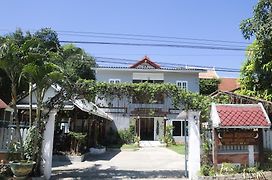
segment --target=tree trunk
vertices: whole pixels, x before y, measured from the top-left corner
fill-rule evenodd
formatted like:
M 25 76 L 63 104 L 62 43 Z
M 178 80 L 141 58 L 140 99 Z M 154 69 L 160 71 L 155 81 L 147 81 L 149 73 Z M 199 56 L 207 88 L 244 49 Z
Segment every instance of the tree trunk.
M 41 98 L 42 93 L 41 91 L 37 86 L 36 93 L 37 104 L 36 111 L 36 124 L 37 128 L 36 130 L 42 137 L 42 129 L 43 127 L 41 125 L 41 115 L 42 97 Z M 42 158 L 41 157 L 41 150 L 42 140 L 41 140 L 37 138 L 34 141 L 34 147 L 35 151 L 36 149 L 38 150 L 37 154 L 33 154 L 34 160 L 36 162 L 34 170 L 34 174 L 39 175 L 40 173 L 40 167 Z
M 30 128 L 32 124 L 32 84 L 33 83 L 29 82 L 29 124 Z
M 12 90 L 11 88 L 12 92 L 11 94 L 12 98 L 12 102 L 14 110 L 13 115 L 13 119 L 15 119 L 16 127 L 16 131 L 19 137 L 20 147 L 20 158 L 23 159 L 24 159 L 24 155 L 23 142 L 20 131 L 19 118 L 18 119 L 17 104 L 17 97 L 16 84 L 13 80 L 12 83 Z

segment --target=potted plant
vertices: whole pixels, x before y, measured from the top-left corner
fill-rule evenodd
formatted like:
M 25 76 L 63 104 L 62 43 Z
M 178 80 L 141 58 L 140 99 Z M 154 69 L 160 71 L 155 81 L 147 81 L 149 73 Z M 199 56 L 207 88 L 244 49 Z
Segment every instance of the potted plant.
M 85 154 L 84 153 L 86 149 L 85 145 L 86 139 L 87 134 L 82 133 L 80 132 L 76 132 L 70 131 L 69 133 L 70 139 L 71 137 L 70 152 L 63 153 L 59 152 L 61 154 L 55 156 L 54 158 L 56 158 L 62 161 L 63 160 L 67 160 L 67 159 L 71 161 L 72 162 L 83 162 L 85 158 Z
M 10 147 L 9 148 L 9 159 L 11 160 L 9 163 L 11 170 L 16 178 L 23 179 L 27 177 L 32 171 L 33 167 L 33 166 L 37 163 L 33 161 L 33 155 L 38 151 L 34 149 L 33 144 L 33 139 L 36 138 L 40 139 L 35 126 L 33 126 L 29 128 L 27 135 L 22 147 L 19 141 L 11 143 Z

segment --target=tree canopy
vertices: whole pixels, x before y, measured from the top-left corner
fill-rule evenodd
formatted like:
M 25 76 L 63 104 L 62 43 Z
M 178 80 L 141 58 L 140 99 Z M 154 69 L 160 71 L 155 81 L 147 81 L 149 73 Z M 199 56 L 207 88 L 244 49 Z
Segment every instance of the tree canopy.
M 240 26 L 243 35 L 245 39 L 256 38 L 252 44 L 247 48 L 246 59 L 242 67 L 241 72 L 241 79 L 240 77 L 241 88 L 240 93 L 259 97 L 268 100 L 272 100 L 272 0 L 260 0 L 254 9 L 253 13 L 253 17 L 242 21 Z
M 17 99 L 17 92 L 22 78 L 24 78 L 27 85 L 29 81 L 35 85 L 34 91 L 37 100 L 36 117 L 34 123 L 35 128 L 33 130 L 37 136 L 35 138 L 30 146 L 32 149 L 32 160 L 36 160 L 35 171 L 37 173 L 40 166 L 42 137 L 45 125 L 45 120 L 40 111 L 46 106 L 49 107 L 43 101 L 46 90 L 54 83 L 66 84 L 67 81 L 71 85 L 78 82 L 81 79 L 95 79 L 95 77 L 91 67 L 95 65 L 95 60 L 83 50 L 72 45 L 62 47 L 59 42 L 56 32 L 48 28 L 44 28 L 32 34 L 29 32 L 24 33 L 20 30 L 18 30 L 14 33 L 6 35 L 2 37 L 0 35 L 0 65 L 1 73 L 5 72 L 6 78 L 10 79 L 11 89 L 11 94 L 14 111 L 13 115 L 16 122 L 16 129 L 19 135 L 19 122 L 16 105 Z M 20 150 L 21 158 L 23 159 L 24 150 L 21 137 L 20 139 L 21 151 Z M 72 89 L 72 88 L 64 90 L 68 91 Z M 55 106 L 51 102 L 52 107 Z
M 205 95 L 209 95 L 218 90 L 218 86 L 220 82 L 220 80 L 218 79 L 201 79 L 200 78 L 199 83 L 200 94 Z

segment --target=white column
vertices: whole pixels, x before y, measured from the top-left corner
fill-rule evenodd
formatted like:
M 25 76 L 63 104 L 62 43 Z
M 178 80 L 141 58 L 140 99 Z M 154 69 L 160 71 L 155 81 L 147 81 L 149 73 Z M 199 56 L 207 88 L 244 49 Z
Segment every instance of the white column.
M 57 110 L 54 109 L 49 112 L 49 116 L 47 122 L 45 126 L 45 129 L 43 137 L 42 148 L 42 164 L 41 162 L 42 167 L 42 171 L 44 175 L 44 176 L 47 180 L 50 179 L 51 175 L 52 161 L 53 141 L 54 135 L 55 117 Z
M 248 154 L 249 166 L 252 167 L 254 166 L 254 145 L 248 145 Z
M 189 111 L 188 114 L 188 128 L 189 132 L 188 145 L 188 163 L 189 179 L 192 180 L 198 179 L 198 174 L 200 170 L 200 144 L 201 140 L 200 135 L 199 119 L 200 113 L 199 111 Z

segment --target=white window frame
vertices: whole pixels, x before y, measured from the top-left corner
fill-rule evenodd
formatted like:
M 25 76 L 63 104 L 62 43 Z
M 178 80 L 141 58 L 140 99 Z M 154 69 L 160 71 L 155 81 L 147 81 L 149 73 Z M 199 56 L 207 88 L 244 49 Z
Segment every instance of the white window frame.
M 182 130 L 183 130 L 182 127 L 182 121 L 180 120 L 172 120 L 171 123 L 172 127 L 174 128 L 174 123 L 172 122 L 176 121 L 174 122 L 180 122 L 180 136 L 175 136 L 173 133 L 174 133 L 174 129 L 172 131 L 173 138 L 174 137 L 182 137 L 182 133 L 183 135 Z
M 121 80 L 119 79 L 109 79 L 109 83 L 118 84 L 116 83 L 121 83 Z
M 183 89 L 187 91 L 188 91 L 188 81 L 176 81 L 177 88 L 178 87 Z
M 189 125 L 188 127 L 189 123 L 187 119 L 187 121 L 178 119 L 172 119 L 171 122 L 172 127 L 173 125 L 173 121 L 179 121 L 181 124 L 181 135 L 179 136 L 174 136 L 173 133 L 174 130 L 172 130 L 172 134 L 174 138 L 184 138 L 186 136 L 187 138 L 189 135 L 188 129 Z M 186 129 L 187 128 L 187 137 L 186 135 Z M 187 123 L 187 127 L 184 127 L 186 126 L 186 121 Z

